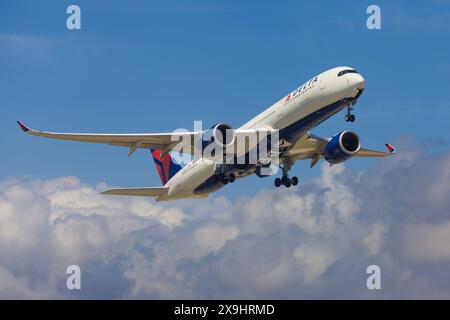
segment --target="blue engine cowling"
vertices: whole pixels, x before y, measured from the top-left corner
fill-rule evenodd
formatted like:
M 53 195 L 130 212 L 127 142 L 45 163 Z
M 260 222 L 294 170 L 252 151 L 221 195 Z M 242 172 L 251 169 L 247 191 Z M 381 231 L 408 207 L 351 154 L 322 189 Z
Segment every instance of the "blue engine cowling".
M 218 123 L 203 132 L 200 139 L 202 150 L 203 150 L 210 144 L 214 143 L 220 148 L 232 145 L 235 139 L 235 133 L 233 129 L 230 125 L 223 123 Z
M 332 137 L 324 149 L 324 158 L 331 164 L 335 164 L 343 162 L 347 160 L 357 153 L 360 148 L 360 140 L 358 136 L 354 132 L 350 131 L 344 131 Z

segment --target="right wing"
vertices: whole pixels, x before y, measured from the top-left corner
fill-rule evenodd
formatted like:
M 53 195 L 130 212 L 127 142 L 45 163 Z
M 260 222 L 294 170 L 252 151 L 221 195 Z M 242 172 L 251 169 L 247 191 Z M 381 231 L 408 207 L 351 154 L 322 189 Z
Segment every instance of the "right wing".
M 86 133 L 61 133 L 47 132 L 34 130 L 26 126 L 22 122 L 17 121 L 21 129 L 25 132 L 31 135 L 55 139 L 84 142 L 101 143 L 117 146 L 129 147 L 129 156 L 139 148 L 158 149 L 162 149 L 165 153 L 169 151 L 176 145 L 178 149 L 183 148 L 184 152 L 194 153 L 194 140 L 199 138 L 200 132 L 185 132 L 163 133 L 122 134 L 108 134 Z
M 323 155 L 324 149 L 328 142 L 329 142 L 329 138 L 325 138 L 309 133 L 307 133 L 298 140 L 291 147 L 288 152 L 288 154 L 292 161 L 307 159 L 311 159 L 311 167 L 313 167 Z M 387 143 L 385 145 L 388 151 L 379 151 L 362 148 L 358 149 L 360 150 L 353 155 L 356 157 L 384 157 L 389 156 L 395 153 L 395 150 L 393 146 Z
M 394 154 L 396 150 L 395 149 L 391 144 L 387 143 L 385 145 L 388 151 L 388 152 L 383 151 L 379 151 L 361 148 L 360 149 L 355 155 L 355 156 L 364 157 L 385 157 Z
M 107 190 L 100 194 L 113 195 L 136 196 L 146 196 L 157 197 L 164 193 L 167 189 L 167 187 L 146 187 L 142 188 L 118 188 Z

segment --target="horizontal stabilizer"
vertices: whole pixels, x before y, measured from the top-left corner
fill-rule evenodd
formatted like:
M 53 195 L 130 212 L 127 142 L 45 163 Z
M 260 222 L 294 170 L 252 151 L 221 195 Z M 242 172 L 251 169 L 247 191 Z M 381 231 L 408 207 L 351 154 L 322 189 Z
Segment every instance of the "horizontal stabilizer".
M 164 193 L 167 189 L 167 187 L 145 187 L 143 188 L 118 188 L 107 190 L 100 194 L 113 195 L 136 196 L 148 196 L 155 197 L 159 196 Z

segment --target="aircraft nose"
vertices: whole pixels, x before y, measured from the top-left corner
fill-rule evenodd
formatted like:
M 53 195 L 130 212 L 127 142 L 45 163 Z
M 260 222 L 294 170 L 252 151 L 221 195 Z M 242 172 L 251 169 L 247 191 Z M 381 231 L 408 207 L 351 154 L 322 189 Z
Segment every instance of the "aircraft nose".
M 365 88 L 365 79 L 359 74 L 351 74 L 351 76 L 349 80 L 349 85 L 352 87 L 354 87 L 361 90 Z

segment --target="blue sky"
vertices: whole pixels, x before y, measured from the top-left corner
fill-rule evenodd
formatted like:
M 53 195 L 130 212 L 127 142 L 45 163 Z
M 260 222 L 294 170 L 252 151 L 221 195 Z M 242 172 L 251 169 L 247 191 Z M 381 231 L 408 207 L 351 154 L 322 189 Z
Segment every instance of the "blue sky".
M 450 58 L 450 2 L 444 1 L 389 1 L 376 1 L 382 11 L 382 29 L 374 32 L 366 28 L 368 2 L 348 2 L 345 6 L 333 1 L 285 1 L 275 3 L 268 1 L 134 1 L 126 4 L 122 1 L 2 1 L 0 5 L 0 140 L 0 178 L 17 177 L 50 178 L 73 175 L 90 184 L 102 182 L 117 186 L 160 185 L 159 179 L 149 154 L 142 149 L 128 159 L 126 149 L 101 145 L 55 141 L 28 137 L 18 130 L 15 122 L 18 118 L 33 127 L 44 130 L 86 132 L 169 132 L 177 128 L 192 128 L 194 120 L 202 120 L 206 126 L 224 121 L 237 127 L 316 74 L 334 66 L 349 65 L 358 69 L 366 78 L 366 89 L 356 108 L 357 121 L 351 125 L 344 122 L 342 113 L 314 130 L 316 134 L 327 136 L 349 128 L 359 133 L 366 147 L 383 148 L 383 142 L 394 141 L 402 152 L 401 139 L 408 137 L 432 149 L 447 149 L 449 140 Z M 264 187 L 271 188 L 273 180 L 251 177 L 221 191 L 224 195 L 251 194 Z M 82 12 L 82 30 L 66 30 L 66 7 L 72 3 L 79 4 Z M 292 172 L 307 181 L 321 172 L 317 169 L 310 170 L 307 163 L 298 163 Z M 345 164 L 349 169 L 362 170 L 370 166 L 373 160 L 353 159 Z
M 450 4 L 449 0 L 356 2 L 318 1 L 62 1 L 0 1 L 0 298 L 290 298 L 385 298 L 450 298 L 450 236 L 450 150 L 449 146 L 450 90 Z M 15 125 L 18 118 L 36 129 L 73 132 L 169 132 L 178 128 L 192 128 L 194 119 L 209 125 L 222 121 L 237 127 L 316 74 L 341 64 L 356 67 L 366 78 L 366 90 L 356 106 L 356 123 L 344 123 L 342 112 L 313 131 L 326 137 L 345 129 L 357 131 L 366 147 L 381 149 L 386 141 L 396 144 L 398 155 L 385 159 L 353 159 L 330 168 L 324 162 L 311 170 L 308 163 L 297 163 L 292 172 L 305 181 L 299 188 L 273 188 L 273 179 L 246 178 L 226 187 L 208 199 L 159 202 L 140 197 L 107 197 L 97 194 L 108 186 L 157 186 L 161 183 L 149 153 L 141 149 L 128 159 L 128 149 L 94 144 L 47 140 L 26 135 Z M 366 7 L 373 2 L 381 7 L 383 29 L 373 32 L 366 28 Z M 78 264 L 82 271 L 82 290 L 76 292 L 65 289 L 67 265 Z M 82 10 L 82 31 L 66 30 L 66 7 L 75 2 Z M 382 290 L 368 290 L 366 268 L 374 263 L 382 269 Z

